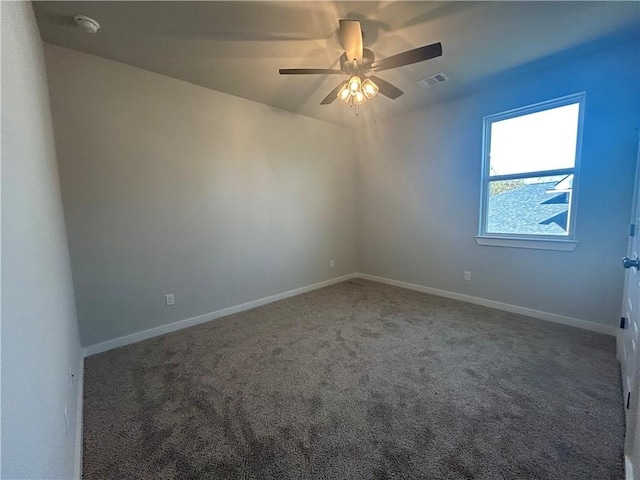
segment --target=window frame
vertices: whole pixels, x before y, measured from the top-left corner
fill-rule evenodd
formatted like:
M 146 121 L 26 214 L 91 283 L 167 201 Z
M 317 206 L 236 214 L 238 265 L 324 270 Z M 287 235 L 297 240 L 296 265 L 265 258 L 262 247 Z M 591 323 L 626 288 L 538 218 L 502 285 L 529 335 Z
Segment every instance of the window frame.
M 580 165 L 582 149 L 584 111 L 586 99 L 586 92 L 581 92 L 483 117 L 483 145 L 481 178 L 479 227 L 476 242 L 481 245 L 572 251 L 577 246 L 576 235 L 576 219 Z M 496 122 L 569 105 L 579 103 L 575 159 L 573 168 L 568 168 L 490 176 L 490 165 L 491 125 Z M 573 174 L 571 197 L 568 214 L 568 235 L 558 235 L 503 233 L 497 233 L 487 232 L 488 209 L 490 181 L 520 179 Z

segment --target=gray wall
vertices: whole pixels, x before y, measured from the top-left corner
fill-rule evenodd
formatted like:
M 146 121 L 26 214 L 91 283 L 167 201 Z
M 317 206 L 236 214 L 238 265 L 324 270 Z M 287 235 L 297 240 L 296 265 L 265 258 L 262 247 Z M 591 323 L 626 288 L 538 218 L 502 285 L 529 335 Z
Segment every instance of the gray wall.
M 82 341 L 85 346 L 298 288 L 355 271 L 355 161 L 350 130 L 97 57 L 45 44 L 51 101 Z M 175 293 L 176 306 L 165 307 L 164 294 Z M 329 269 L 329 260 L 335 260 L 335 269 Z
M 636 38 L 628 43 L 618 39 L 604 41 L 505 74 L 509 79 L 450 102 L 363 129 L 359 131 L 359 189 L 358 268 L 360 272 L 614 326 L 619 320 L 623 281 L 620 260 L 626 251 L 638 133 L 638 42 Z M 576 232 L 579 244 L 574 252 L 532 250 L 477 245 L 474 238 L 478 230 L 483 116 L 581 91 L 587 92 Z M 464 270 L 472 271 L 472 282 L 463 281 Z
M 78 378 L 81 355 L 58 177 L 42 47 L 30 2 L 1 2 L 2 59 L 1 152 L 2 181 L 1 294 L 2 435 L 1 478 L 72 478 L 74 469 L 76 404 L 76 394 L 72 391 L 68 374 L 70 368 Z M 64 411 L 67 404 L 70 423 L 70 436 L 66 431 Z

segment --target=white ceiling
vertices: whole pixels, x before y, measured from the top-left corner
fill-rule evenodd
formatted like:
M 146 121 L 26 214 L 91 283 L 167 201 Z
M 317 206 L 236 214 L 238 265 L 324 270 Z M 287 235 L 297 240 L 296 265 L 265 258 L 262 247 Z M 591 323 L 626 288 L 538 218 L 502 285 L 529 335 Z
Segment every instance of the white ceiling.
M 299 2 L 293 1 L 225 2 L 118 2 L 33 2 L 43 41 L 118 61 L 213 89 L 337 124 L 356 126 L 425 107 L 457 95 L 501 73 L 536 60 L 624 30 L 638 27 L 640 6 L 637 2 L 523 2 Z M 361 20 L 365 47 L 372 49 L 378 59 L 431 43 L 442 42 L 443 56 L 432 60 L 378 73 L 380 77 L 398 86 L 406 94 L 393 101 L 380 95 L 365 105 L 359 117 L 339 100 L 321 107 L 320 102 L 342 77 L 334 76 L 280 76 L 278 68 L 339 68 L 338 60 L 342 52 L 337 36 L 338 19 Z M 72 21 L 75 13 L 94 17 L 102 26 L 96 35 L 87 34 Z M 451 80 L 426 90 L 416 85 L 415 80 L 443 71 Z

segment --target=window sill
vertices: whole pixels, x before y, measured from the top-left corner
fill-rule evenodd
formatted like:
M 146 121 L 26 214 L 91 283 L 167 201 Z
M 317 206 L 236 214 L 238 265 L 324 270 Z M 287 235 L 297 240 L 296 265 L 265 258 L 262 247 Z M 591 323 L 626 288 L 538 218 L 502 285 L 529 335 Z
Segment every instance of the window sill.
M 574 251 L 578 243 L 572 240 L 556 239 L 517 238 L 506 237 L 484 236 L 475 236 L 476 241 L 478 245 L 517 248 L 563 251 Z

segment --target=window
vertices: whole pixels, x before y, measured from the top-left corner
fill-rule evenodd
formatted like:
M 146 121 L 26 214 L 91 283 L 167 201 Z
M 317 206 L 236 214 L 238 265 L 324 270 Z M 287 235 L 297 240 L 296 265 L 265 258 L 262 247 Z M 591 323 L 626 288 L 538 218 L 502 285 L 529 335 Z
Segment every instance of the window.
M 575 222 L 576 196 L 582 123 L 585 95 L 582 93 L 490 116 L 484 118 L 484 147 L 480 231 L 477 240 L 479 244 L 533 248 L 572 250 L 575 246 Z

